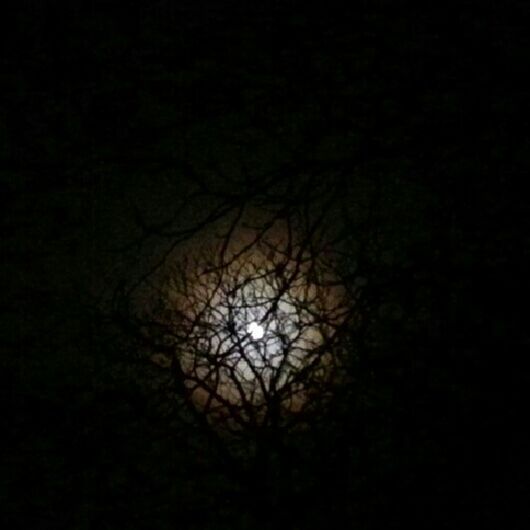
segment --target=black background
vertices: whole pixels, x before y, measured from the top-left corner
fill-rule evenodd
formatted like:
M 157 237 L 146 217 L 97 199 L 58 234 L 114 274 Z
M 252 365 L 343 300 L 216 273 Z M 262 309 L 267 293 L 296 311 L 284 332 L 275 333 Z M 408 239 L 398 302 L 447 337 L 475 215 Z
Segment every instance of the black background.
M 528 89 L 522 78 L 528 66 L 527 2 L 463 2 L 432 5 L 379 0 L 336 10 L 331 5 L 303 6 L 291 1 L 242 6 L 235 2 L 84 2 L 20 2 L 3 17 L 0 105 L 1 327 L 2 516 L 8 528 L 254 528 L 267 527 L 452 528 L 475 524 L 524 529 L 528 490 L 524 400 L 528 378 L 519 361 L 528 351 L 526 274 L 530 247 L 526 226 L 527 198 L 515 182 L 527 176 L 529 138 L 526 111 Z M 198 436 L 159 420 L 134 377 L 108 360 L 121 354 L 121 342 L 99 329 L 88 293 L 99 288 L 98 271 L 109 268 L 109 248 L 128 240 L 133 210 L 140 203 L 148 216 L 164 216 L 172 178 L 177 179 L 183 161 L 202 167 L 216 160 L 219 183 L 242 163 L 258 172 L 281 165 L 338 167 L 381 179 L 387 192 L 376 216 L 400 250 L 368 269 L 370 300 L 398 304 L 405 317 L 390 318 L 383 310 L 375 328 L 377 347 L 358 367 L 357 385 L 345 394 L 341 409 L 304 447 L 294 487 L 275 507 L 262 506 L 229 477 Z

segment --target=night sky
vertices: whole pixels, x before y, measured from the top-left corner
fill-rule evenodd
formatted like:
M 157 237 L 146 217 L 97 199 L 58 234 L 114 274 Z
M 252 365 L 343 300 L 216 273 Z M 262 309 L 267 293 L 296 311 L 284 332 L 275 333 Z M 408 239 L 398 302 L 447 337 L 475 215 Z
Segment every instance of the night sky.
M 0 361 L 1 428 L 0 511 L 5 528 L 64 529 L 458 528 L 475 525 L 517 530 L 528 527 L 528 443 L 523 433 L 528 415 L 522 406 L 530 380 L 520 363 L 530 346 L 525 278 L 529 263 L 528 198 L 514 183 L 528 175 L 530 139 L 525 113 L 529 91 L 522 78 L 528 67 L 527 1 L 446 2 L 433 5 L 377 0 L 337 11 L 324 4 L 311 8 L 300 2 L 160 1 L 108 2 L 20 2 L 5 14 L 0 57 Z M 282 192 L 298 209 L 323 181 L 340 191 L 332 224 L 342 227 L 344 251 L 354 262 L 363 288 L 359 311 L 363 331 L 344 337 L 349 376 L 308 430 L 285 436 L 286 454 L 271 452 L 252 461 L 253 446 L 223 447 L 173 404 L 152 389 L 161 368 L 143 359 L 133 338 L 108 315 L 108 305 L 162 257 L 173 240 L 156 232 L 163 227 L 189 228 L 229 192 L 242 192 L 248 201 Z M 208 202 L 192 203 L 187 196 L 202 181 L 213 192 Z

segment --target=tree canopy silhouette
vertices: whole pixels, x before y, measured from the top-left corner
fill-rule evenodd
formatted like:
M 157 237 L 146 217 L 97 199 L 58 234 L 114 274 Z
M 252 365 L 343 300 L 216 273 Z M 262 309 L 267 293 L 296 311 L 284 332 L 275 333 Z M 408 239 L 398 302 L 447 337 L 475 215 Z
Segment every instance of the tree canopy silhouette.
M 341 340 L 358 319 L 360 308 L 356 306 L 361 287 L 351 251 L 344 243 L 352 235 L 339 222 L 342 190 L 339 179 L 319 180 L 299 177 L 279 180 L 271 179 L 250 193 L 246 190 L 219 194 L 214 181 L 211 190 L 203 180 L 198 189 L 189 191 L 183 202 L 214 203 L 209 212 L 203 207 L 202 216 L 194 226 L 179 230 L 178 225 L 163 227 L 170 246 L 154 266 L 116 294 L 114 307 L 118 318 L 138 340 L 145 359 L 166 370 L 166 383 L 211 427 L 244 438 L 268 431 L 288 431 L 308 422 L 323 411 L 344 371 L 341 355 Z M 138 214 L 137 218 L 146 238 L 153 229 Z

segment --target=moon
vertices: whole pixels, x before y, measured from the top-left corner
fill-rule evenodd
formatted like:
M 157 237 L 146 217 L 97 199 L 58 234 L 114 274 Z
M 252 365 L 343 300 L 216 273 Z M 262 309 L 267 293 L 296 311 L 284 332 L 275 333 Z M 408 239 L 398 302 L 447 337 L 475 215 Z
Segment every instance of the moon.
M 313 400 L 325 399 L 328 395 L 327 389 L 338 381 L 339 360 L 334 349 L 337 331 L 351 311 L 348 295 L 335 274 L 332 252 L 322 248 L 320 239 L 316 237 L 314 246 L 305 245 L 304 227 L 293 226 L 284 220 L 275 220 L 264 229 L 259 215 L 250 212 L 234 227 L 215 226 L 201 238 L 189 240 L 168 263 L 158 280 L 166 302 L 162 312 L 155 306 L 153 312 L 168 329 L 168 341 L 175 337 L 175 357 L 182 373 L 184 387 L 197 410 L 221 428 L 237 429 L 256 425 L 269 420 L 268 411 L 271 396 L 278 398 L 283 413 L 287 415 L 309 409 Z
M 260 340 L 264 335 L 264 328 L 256 322 L 251 322 L 253 323 L 250 323 L 247 329 L 248 333 L 250 333 L 250 334 L 254 340 Z

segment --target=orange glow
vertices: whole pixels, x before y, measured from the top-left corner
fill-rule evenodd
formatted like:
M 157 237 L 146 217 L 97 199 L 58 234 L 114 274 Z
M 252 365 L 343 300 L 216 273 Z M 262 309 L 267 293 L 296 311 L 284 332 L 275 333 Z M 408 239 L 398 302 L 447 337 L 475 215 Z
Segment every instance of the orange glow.
M 337 327 L 341 325 L 350 309 L 343 288 L 337 284 L 329 258 L 322 248 L 304 243 L 287 222 L 277 221 L 264 230 L 251 228 L 241 222 L 228 233 L 222 230 L 188 246 L 185 259 L 175 260 L 166 272 L 163 289 L 167 300 L 164 322 L 181 341 L 174 352 L 185 378 L 185 386 L 197 408 L 214 420 L 227 418 L 235 426 L 261 422 L 269 415 L 272 401 L 280 403 L 284 413 L 304 410 L 311 397 L 321 392 L 322 386 L 332 378 L 336 367 L 332 347 Z

